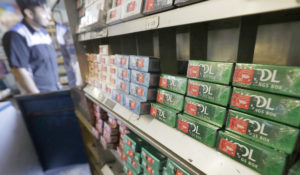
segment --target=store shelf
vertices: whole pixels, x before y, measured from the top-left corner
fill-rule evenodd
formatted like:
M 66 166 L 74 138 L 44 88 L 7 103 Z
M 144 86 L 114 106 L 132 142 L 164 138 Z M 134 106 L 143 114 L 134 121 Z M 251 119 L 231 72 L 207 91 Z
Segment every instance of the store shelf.
M 168 126 L 148 115 L 143 115 L 139 116 L 135 114 L 113 101 L 98 89 L 89 85 L 84 88 L 85 93 L 88 98 L 101 106 L 105 110 L 114 114 L 134 132 L 140 136 L 163 153 L 192 174 L 203 174 L 216 175 L 223 174 L 238 175 L 242 174 L 253 175 L 257 175 L 258 173 L 243 165 L 218 152 L 215 149 L 208 147 L 201 143 Z
M 86 128 L 93 136 L 93 128 L 92 130 L 93 127 L 92 126 L 83 115 L 82 113 L 77 110 L 75 110 L 75 113 L 77 117 L 83 125 L 85 128 L 86 126 Z

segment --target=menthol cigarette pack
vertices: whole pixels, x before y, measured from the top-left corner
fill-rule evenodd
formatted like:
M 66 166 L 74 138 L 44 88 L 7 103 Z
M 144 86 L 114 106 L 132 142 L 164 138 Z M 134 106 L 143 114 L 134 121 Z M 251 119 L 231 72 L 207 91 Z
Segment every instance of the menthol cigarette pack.
M 118 78 L 126 81 L 130 81 L 131 77 L 131 70 L 123 68 L 118 67 L 117 70 L 117 76 Z
M 125 172 L 126 174 L 127 175 L 139 175 L 142 173 L 137 173 L 133 167 L 127 162 L 126 161 L 123 167 L 124 174 Z
M 227 106 L 228 105 L 231 93 L 231 87 L 226 85 L 222 85 L 211 83 L 201 81 L 189 80 L 188 79 L 188 83 L 187 96 L 193 97 L 208 102 L 223 106 Z
M 146 175 L 161 175 L 161 172 L 163 172 L 152 168 L 149 164 L 146 163 L 146 160 L 142 159 L 143 174 Z
M 160 70 L 160 60 L 157 58 L 152 57 L 148 56 L 137 56 L 131 55 L 130 57 L 129 68 L 132 69 L 143 72 L 159 72 Z
M 163 167 L 164 167 L 166 163 L 167 157 L 159 152 L 159 151 L 154 148 L 150 146 L 143 146 L 142 149 L 141 156 L 144 161 L 156 171 L 161 171 Z
M 158 102 L 174 109 L 180 111 L 182 111 L 183 107 L 184 100 L 184 96 L 183 95 L 172 92 L 166 90 L 160 89 L 158 89 L 157 94 L 157 102 Z
M 125 93 L 119 90 L 112 90 L 112 94 L 111 92 L 112 99 L 121 105 L 124 105 L 125 97 L 126 94 L 123 94 Z
M 161 121 L 169 126 L 174 128 L 176 125 L 177 114 L 181 111 L 179 111 L 175 110 L 157 103 L 151 103 L 150 115 L 151 115 L 160 121 Z
M 159 74 L 151 73 L 142 72 L 134 70 L 131 70 L 131 81 L 137 84 L 148 87 L 157 87 L 159 82 Z
M 144 5 L 144 9 L 143 14 L 151 14 L 167 10 L 172 8 L 173 6 L 173 0 L 146 0 Z
M 135 134 L 131 132 L 131 133 L 124 135 L 123 140 L 125 145 L 126 145 L 135 152 L 141 152 L 141 148 L 145 145 L 145 143 L 140 137 Z
M 300 97 L 300 67 L 286 66 L 263 65 L 255 64 L 240 64 L 236 64 L 233 80 L 233 85 L 235 86 L 248 88 L 250 89 L 263 91 L 292 96 Z
M 178 114 L 177 125 L 177 129 L 180 131 L 202 143 L 208 146 L 213 147 L 215 146 L 216 137 L 217 135 L 217 131 L 219 128 L 215 126 L 210 124 L 193 118 L 187 115 L 182 114 Z
M 189 97 L 185 97 L 184 109 L 184 113 L 188 114 L 196 118 L 210 123 L 215 125 L 219 127 L 222 127 L 225 121 L 227 111 L 225 107 L 220 106 L 209 103 L 191 98 Z
M 122 5 L 122 11 L 121 18 L 127 20 L 136 18 L 142 16 L 142 10 L 143 4 L 143 0 L 125 0 Z
M 161 74 L 160 76 L 159 87 L 167 90 L 182 94 L 184 95 L 186 93 L 187 85 L 187 79 L 186 77 L 176 76 L 165 74 Z
M 289 175 L 299 175 L 300 173 L 300 158 L 292 167 L 289 171 L 288 174 Z
M 257 117 L 236 111 L 232 110 L 229 110 L 226 125 L 226 129 L 239 135 L 245 137 L 276 149 L 290 154 L 294 151 L 299 135 L 299 129 L 265 119 Z
M 215 83 L 223 84 L 227 85 L 231 82 L 233 69 L 234 64 L 233 63 L 219 62 L 209 61 L 193 60 L 189 60 L 187 75 L 187 77 Z
M 127 94 L 129 94 L 130 90 L 130 82 L 128 81 L 123 80 L 119 78 L 118 77 L 116 84 L 116 89 L 120 90 L 126 93 Z
M 141 165 L 141 164 L 131 157 L 128 157 L 127 160 L 128 165 L 127 163 L 127 165 L 137 173 L 140 174 L 138 173 L 142 173 L 143 169 Z
M 300 125 L 300 116 L 299 118 L 300 110 L 300 100 L 295 98 L 286 97 L 286 96 L 277 95 L 266 93 L 238 88 L 234 88 L 233 91 L 231 103 L 231 108 L 240 111 L 258 116 L 275 121 L 287 124 L 292 126 L 299 127 Z
M 125 107 L 138 115 L 149 114 L 151 105 L 150 106 L 150 102 L 146 102 L 134 96 L 130 95 L 125 95 L 125 101 L 124 103 Z
M 178 165 L 170 159 L 169 158 L 166 165 L 166 169 L 165 170 L 167 174 L 163 174 L 163 175 L 167 175 L 171 174 L 172 175 L 176 174 L 185 175 L 191 175 L 183 169 Z
M 258 143 L 251 141 L 253 140 L 246 139 L 234 134 L 227 132 L 220 131 L 218 137 L 217 146 L 217 150 L 224 154 L 241 163 L 249 167 L 262 174 L 275 175 L 281 175 L 284 170 L 286 162 L 286 154 L 282 153 Z

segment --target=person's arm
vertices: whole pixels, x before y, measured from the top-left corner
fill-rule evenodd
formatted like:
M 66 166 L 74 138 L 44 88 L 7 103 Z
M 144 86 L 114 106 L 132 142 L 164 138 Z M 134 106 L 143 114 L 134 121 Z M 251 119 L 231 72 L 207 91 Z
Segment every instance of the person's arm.
M 37 87 L 34 81 L 27 70 L 24 68 L 12 68 L 11 71 L 15 77 L 20 86 L 28 93 L 38 93 L 40 92 Z

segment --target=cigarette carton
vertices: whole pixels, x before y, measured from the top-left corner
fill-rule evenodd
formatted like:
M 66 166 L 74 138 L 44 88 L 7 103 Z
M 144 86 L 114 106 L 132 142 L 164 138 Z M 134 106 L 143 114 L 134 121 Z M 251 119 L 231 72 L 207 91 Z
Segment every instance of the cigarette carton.
M 115 7 L 108 10 L 107 15 L 107 24 L 115 24 L 121 21 L 122 6 L 117 6 L 119 7 Z
M 183 169 L 178 165 L 170 159 L 168 159 L 166 166 L 165 172 L 166 170 L 167 174 L 167 175 L 171 174 L 172 175 L 176 174 L 185 175 L 191 175 Z M 163 175 L 165 175 L 164 173 Z
M 151 115 L 157 119 L 161 121 L 169 126 L 174 128 L 176 125 L 177 113 L 178 115 L 179 111 L 175 110 L 159 104 L 157 103 L 151 103 L 150 115 Z
M 142 100 L 138 98 L 131 95 L 125 95 L 125 101 L 124 103 L 126 108 L 130 110 L 138 115 L 149 114 L 151 105 L 150 106 L 150 102 L 145 102 Z
M 141 156 L 144 161 L 145 159 L 146 164 L 147 164 L 152 167 L 155 171 L 161 171 L 166 163 L 167 157 L 159 152 L 159 151 L 154 148 L 150 146 L 146 146 L 142 148 Z
M 233 69 L 233 63 L 218 62 L 210 61 L 193 60 L 189 60 L 187 75 L 187 77 L 197 79 L 214 83 L 217 83 L 227 85 L 231 82 L 231 80 Z
M 129 68 L 128 64 L 129 66 L 129 56 L 127 55 L 115 55 L 116 65 L 119 67 L 127 69 Z
M 116 84 L 116 89 L 120 90 L 126 93 L 127 94 L 129 94 L 130 90 L 130 82 L 123 80 L 118 78 Z
M 274 148 L 285 152 L 290 154 L 294 151 L 299 135 L 299 129 L 268 120 L 250 115 L 232 110 L 229 110 L 226 125 L 226 129 L 237 134 L 241 136 L 255 141 Z
M 157 102 L 158 102 L 174 109 L 180 111 L 182 111 L 183 107 L 184 100 L 184 96 L 180 94 L 174 93 L 166 90 L 160 89 L 158 89 L 157 94 Z
M 125 97 L 126 94 L 123 94 L 125 93 L 119 90 L 112 90 L 112 99 L 116 102 L 123 106 L 124 105 Z
M 174 4 L 177 6 L 183 6 L 194 3 L 203 1 L 205 0 L 175 0 Z
M 146 56 L 135 56 L 131 55 L 130 58 L 129 68 L 132 69 L 143 72 L 159 72 L 160 70 L 160 60 L 157 58 Z
M 143 1 L 141 0 L 126 0 L 122 5 L 122 12 L 121 17 L 122 19 L 126 19 L 127 20 L 136 18 L 142 16 L 142 9 Z
M 186 77 L 176 76 L 165 74 L 161 74 L 160 76 L 159 87 L 167 90 L 182 94 L 184 95 L 186 93 L 187 85 L 187 79 Z
M 138 173 L 142 173 L 143 169 L 141 165 L 141 164 L 131 157 L 128 157 L 127 160 L 127 165 L 137 173 L 140 174 Z
M 283 96 L 279 95 L 270 94 L 256 91 L 242 89 L 238 88 L 234 88 L 233 91 L 231 103 L 231 108 L 240 111 L 258 116 L 275 121 L 287 124 L 292 126 L 299 127 L 300 125 L 300 116 L 299 118 L 300 110 L 300 100 L 293 98 Z
M 157 89 L 156 88 L 152 88 L 144 87 L 144 86 L 133 83 L 130 83 L 130 94 L 141 99 L 143 101 L 154 101 L 156 98 Z
M 189 97 L 185 97 L 184 112 L 185 113 L 190 115 L 196 118 L 215 125 L 219 127 L 222 127 L 225 121 L 226 115 L 227 110 L 224 107 L 216 105 L 198 100 Z
M 215 126 L 210 124 L 193 118 L 183 114 L 178 114 L 177 127 L 177 129 L 189 136 L 206 145 L 212 147 L 214 147 L 216 139 L 218 127 Z
M 286 154 L 279 152 L 275 151 L 275 150 L 252 141 L 238 136 L 231 133 L 227 132 L 220 131 L 219 134 L 217 144 L 217 150 L 224 154 L 241 163 L 249 167 L 262 174 L 275 175 L 280 175 L 283 173 L 286 161 Z
M 151 14 L 167 10 L 173 8 L 173 0 L 146 0 L 144 5 L 144 9 L 143 14 Z
M 300 67 L 286 66 L 261 65 L 258 64 L 236 64 L 233 81 L 233 86 L 243 87 L 255 90 L 259 90 L 269 92 L 286 95 L 300 97 Z
M 189 96 L 197 98 L 201 100 L 216 104 L 223 106 L 227 106 L 228 105 L 231 93 L 231 88 L 230 86 L 222 85 L 211 83 L 201 81 L 189 80 L 188 81 L 188 85 L 187 96 Z
M 135 152 L 140 152 L 142 147 L 143 145 L 144 147 L 145 142 L 139 137 L 135 134 L 131 132 L 131 133 L 124 135 L 123 141 L 124 141 L 125 146 L 127 146 L 132 150 Z
M 134 70 L 131 70 L 131 81 L 137 84 L 148 87 L 154 87 L 158 86 L 159 80 L 159 74 L 149 73 L 142 72 Z
M 146 160 L 142 159 L 143 174 L 146 175 L 160 175 L 161 173 L 161 171 L 156 170 L 151 167 L 151 166 L 146 163 Z
M 122 68 L 117 68 L 117 76 L 118 78 L 126 81 L 130 81 L 131 77 L 131 70 Z

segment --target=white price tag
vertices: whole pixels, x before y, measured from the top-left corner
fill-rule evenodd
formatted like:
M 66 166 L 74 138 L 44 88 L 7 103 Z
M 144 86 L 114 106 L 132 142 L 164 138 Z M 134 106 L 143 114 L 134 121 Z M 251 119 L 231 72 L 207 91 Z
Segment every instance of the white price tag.
M 158 28 L 159 24 L 159 16 L 154 16 L 152 17 L 146 18 L 146 29 L 154 29 Z

